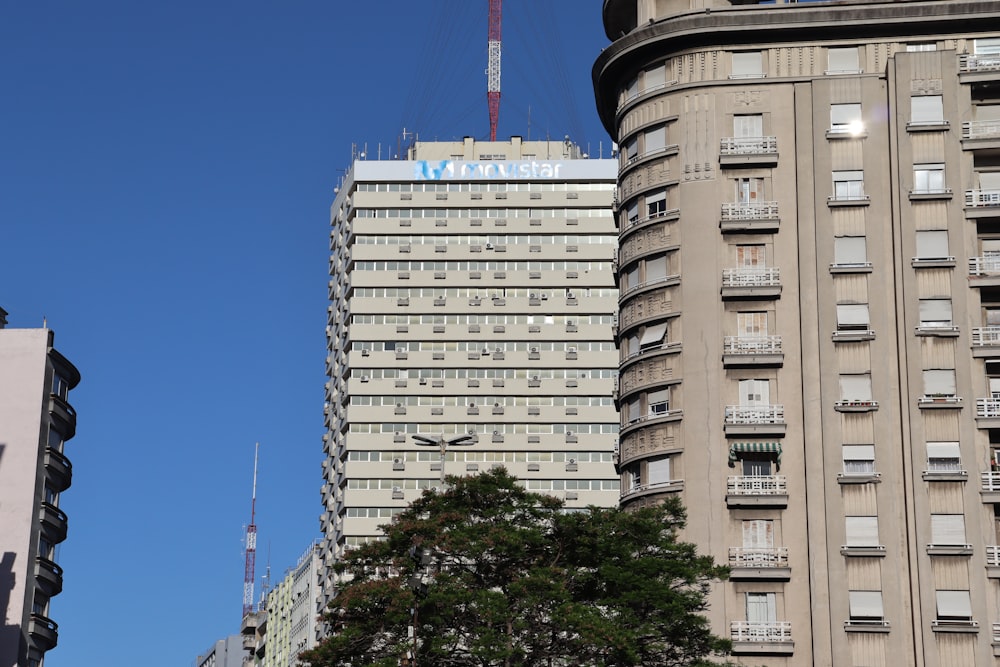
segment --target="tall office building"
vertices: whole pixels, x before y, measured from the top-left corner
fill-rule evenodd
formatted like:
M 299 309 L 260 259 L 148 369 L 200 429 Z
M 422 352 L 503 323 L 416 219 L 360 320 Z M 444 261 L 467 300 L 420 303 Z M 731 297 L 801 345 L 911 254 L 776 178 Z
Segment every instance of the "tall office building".
M 611 327 L 618 296 L 611 270 L 617 236 L 611 211 L 616 162 L 587 159 L 570 141 L 523 141 L 517 137 L 505 142 L 417 142 L 404 160 L 353 162 L 332 206 L 327 370 L 328 374 L 322 527 L 324 565 L 329 566 L 349 548 L 379 536 L 379 527 L 428 488 L 437 487 L 442 472 L 465 475 L 502 464 L 530 490 L 556 494 L 571 507 L 618 504 L 620 483 L 612 462 L 619 424 L 611 393 L 617 362 Z M 439 448 L 417 446 L 414 435 L 432 439 L 470 436 L 468 445 L 449 448 L 445 472 L 441 468 Z M 322 607 L 332 593 L 333 580 L 325 580 Z
M 264 667 L 293 667 L 298 664 L 299 654 L 316 646 L 320 638 L 320 625 L 316 610 L 320 576 L 320 559 L 319 542 L 312 544 L 300 557 L 295 567 L 288 570 L 285 575 L 266 596 L 266 615 L 267 619 L 264 640 L 263 660 L 258 663 Z
M 635 506 L 679 493 L 690 511 L 686 537 L 732 569 L 732 580 L 713 591 L 710 615 L 718 633 L 731 638 L 739 665 L 916 665 L 958 667 L 996 664 L 1000 647 L 1000 232 L 1000 2 L 967 0 L 799 2 L 703 0 L 606 0 L 603 17 L 610 44 L 593 66 L 597 101 L 603 123 L 621 147 L 618 190 L 621 455 L 624 506 Z
M 56 562 L 57 545 L 67 537 L 67 517 L 59 506 L 60 494 L 70 486 L 73 468 L 63 452 L 64 443 L 75 435 L 76 415 L 68 400 L 68 393 L 81 381 L 78 370 L 53 347 L 54 333 L 48 329 L 5 329 L 7 312 L 0 309 L 0 613 L 0 665 L 42 666 L 46 652 L 57 644 L 57 624 L 49 618 L 49 600 L 62 591 L 62 570 Z

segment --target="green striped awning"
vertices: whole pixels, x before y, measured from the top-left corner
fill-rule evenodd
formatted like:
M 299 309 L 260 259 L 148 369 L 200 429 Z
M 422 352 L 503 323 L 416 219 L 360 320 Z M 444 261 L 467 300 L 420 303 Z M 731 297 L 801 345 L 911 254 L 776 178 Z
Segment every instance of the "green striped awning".
M 733 466 L 743 453 L 772 453 L 776 455 L 776 462 L 779 467 L 782 450 L 780 442 L 736 442 L 731 444 L 728 458 L 730 466 Z

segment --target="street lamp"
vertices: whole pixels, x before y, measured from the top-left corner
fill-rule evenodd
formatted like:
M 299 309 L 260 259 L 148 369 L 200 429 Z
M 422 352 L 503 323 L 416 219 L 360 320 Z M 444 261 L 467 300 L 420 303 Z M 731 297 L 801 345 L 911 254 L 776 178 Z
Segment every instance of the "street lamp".
M 443 434 L 435 437 L 416 435 L 411 436 L 416 444 L 423 446 L 439 447 L 441 468 L 440 475 L 440 488 L 443 492 L 445 483 L 445 467 L 446 455 L 448 446 L 471 446 L 473 443 L 474 436 L 470 434 L 466 434 L 447 440 Z

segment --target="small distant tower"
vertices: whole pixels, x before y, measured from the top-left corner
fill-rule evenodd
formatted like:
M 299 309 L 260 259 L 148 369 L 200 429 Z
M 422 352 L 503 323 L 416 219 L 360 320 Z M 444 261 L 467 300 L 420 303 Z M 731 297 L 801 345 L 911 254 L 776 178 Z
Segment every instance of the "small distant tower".
M 255 443 L 255 453 L 251 510 L 251 520 L 246 529 L 245 554 L 245 572 L 242 615 L 245 617 L 254 611 L 254 591 L 255 569 L 256 536 L 255 509 L 256 485 L 259 443 Z
M 487 71 L 488 85 L 487 95 L 490 124 L 490 141 L 496 141 L 496 136 L 499 116 L 500 94 L 501 64 L 501 20 L 502 0 L 489 0 L 488 39 L 488 67 Z

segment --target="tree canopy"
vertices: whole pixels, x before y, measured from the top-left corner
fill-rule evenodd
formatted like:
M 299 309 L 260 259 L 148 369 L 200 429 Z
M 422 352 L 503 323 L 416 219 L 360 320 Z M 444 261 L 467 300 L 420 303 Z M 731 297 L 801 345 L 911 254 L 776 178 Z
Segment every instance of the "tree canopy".
M 709 584 L 727 576 L 727 570 L 676 537 L 686 517 L 676 498 L 660 506 L 631 511 L 592 507 L 582 512 L 567 512 L 561 499 L 525 491 L 505 469 L 495 469 L 475 477 L 451 477 L 446 491 L 425 493 L 384 527 L 385 538 L 352 550 L 335 568 L 342 582 L 325 618 L 333 632 L 319 647 L 299 656 L 309 667 L 578 667 L 676 667 L 703 664 L 704 657 L 726 653 L 730 642 L 713 635 L 703 614 Z

